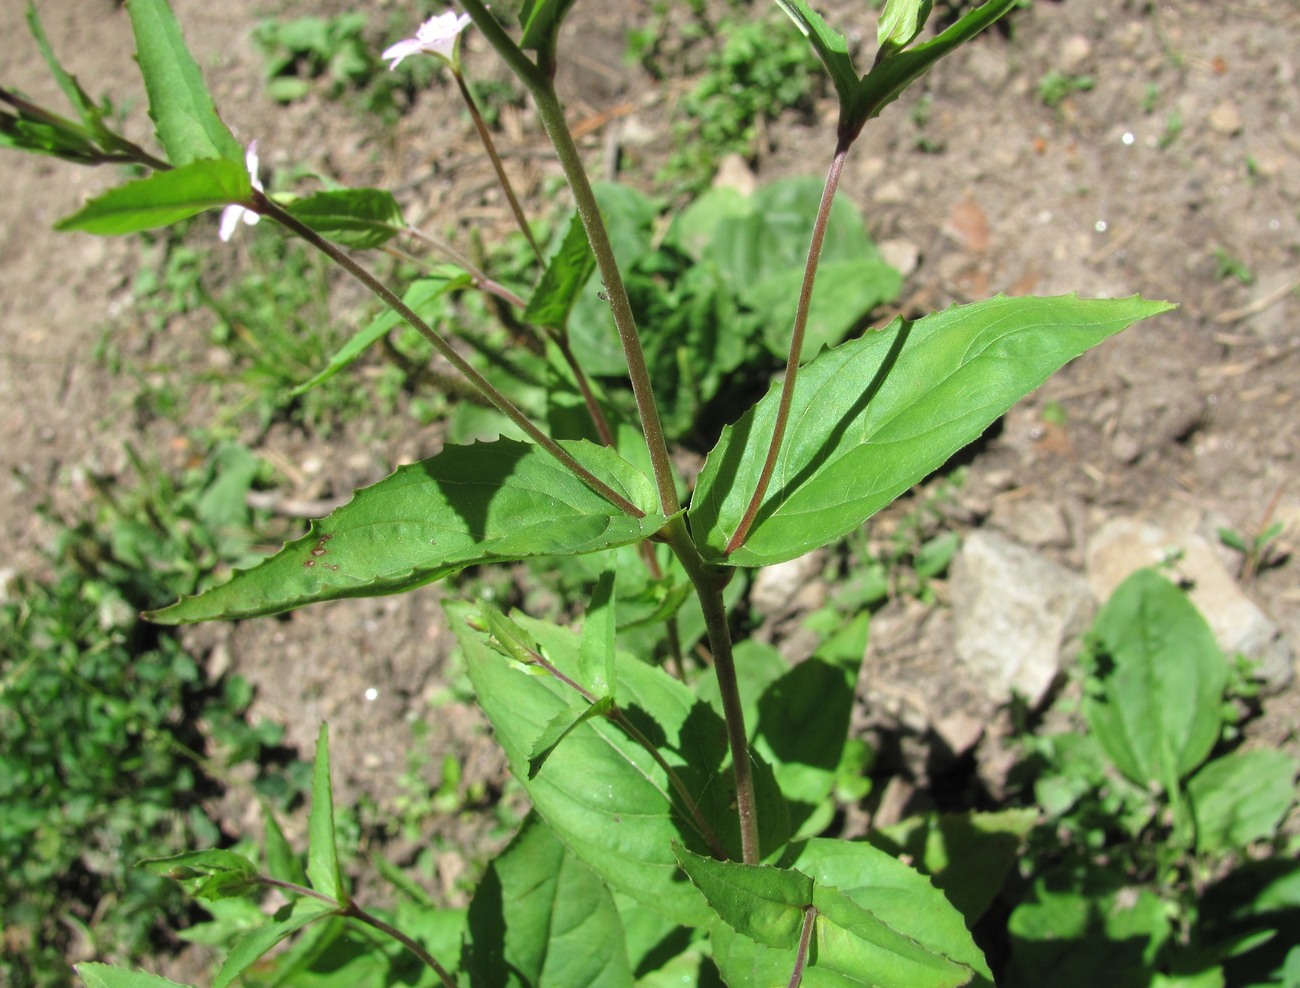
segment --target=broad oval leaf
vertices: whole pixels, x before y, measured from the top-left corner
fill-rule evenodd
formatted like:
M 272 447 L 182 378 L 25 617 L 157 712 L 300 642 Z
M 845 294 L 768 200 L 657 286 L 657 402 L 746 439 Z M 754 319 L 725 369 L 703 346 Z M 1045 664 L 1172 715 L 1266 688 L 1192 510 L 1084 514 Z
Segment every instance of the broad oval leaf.
M 123 235 L 170 225 L 210 208 L 249 199 L 253 191 L 245 166 L 220 159 L 205 159 L 118 186 L 86 203 L 78 212 L 59 221 L 54 228 L 61 231 L 75 230 L 100 235 Z
M 199 68 L 186 46 L 179 24 L 167 0 L 129 0 L 127 6 L 137 47 L 137 58 L 149 100 L 149 113 L 155 124 L 157 136 L 173 166 L 182 166 L 201 159 L 219 158 L 244 167 L 244 150 L 218 115 Z
M 999 298 L 941 311 L 914 322 L 896 321 L 889 327 L 821 353 L 799 371 L 787 434 L 772 481 L 746 543 L 728 558 L 723 550 L 739 523 L 755 487 L 772 433 L 779 395 L 778 386 L 725 432 L 707 459 L 689 508 L 693 537 L 707 560 L 725 565 L 762 566 L 792 559 L 844 536 L 974 440 L 1003 413 L 1065 363 L 1136 321 L 1172 308 L 1168 303 L 1140 299 L 1084 300 L 1073 295 L 1050 298 Z
M 469 912 L 470 942 L 464 952 L 471 985 L 493 988 L 524 988 L 535 985 L 561 985 L 567 988 L 631 988 L 633 980 L 621 919 L 613 897 L 599 876 L 570 851 L 538 817 L 530 816 L 510 846 L 493 861 L 476 890 Z
M 292 202 L 287 211 L 328 240 L 356 249 L 370 249 L 380 246 L 400 231 L 403 223 L 400 208 L 390 192 L 373 189 L 344 189 L 326 191 Z
M 657 499 L 651 481 L 611 450 L 584 442 L 560 443 L 585 467 L 647 513 L 642 519 L 627 515 L 595 493 L 540 447 L 505 439 L 466 447 L 449 447 L 430 459 L 405 466 L 377 484 L 357 491 L 352 500 L 323 520 L 313 523 L 308 533 L 252 569 L 238 572 L 228 583 L 148 615 L 148 619 L 165 625 L 269 615 L 319 601 L 404 592 L 474 564 L 597 551 L 646 538 L 665 524 L 654 512 Z
M 1098 614 L 1092 629 L 1092 686 L 1083 706 L 1084 717 L 1117 768 L 1139 786 L 1155 782 L 1174 793 L 1180 780 L 1204 761 L 1220 736 L 1222 695 L 1228 680 L 1228 666 L 1210 628 L 1186 594 L 1153 570 L 1141 568 L 1120 584 Z
M 1196 823 L 1197 850 L 1203 854 L 1229 850 L 1245 850 L 1252 842 L 1271 838 L 1297 798 L 1295 780 L 1298 768 L 1296 759 L 1282 750 L 1254 749 L 1234 752 L 1210 762 L 1188 781 L 1187 789 Z

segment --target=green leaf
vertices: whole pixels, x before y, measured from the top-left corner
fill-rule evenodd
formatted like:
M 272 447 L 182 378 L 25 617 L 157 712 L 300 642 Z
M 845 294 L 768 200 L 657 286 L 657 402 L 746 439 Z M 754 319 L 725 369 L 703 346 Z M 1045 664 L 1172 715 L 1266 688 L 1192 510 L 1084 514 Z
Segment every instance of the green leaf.
M 1118 770 L 1141 786 L 1156 782 L 1173 795 L 1180 780 L 1204 761 L 1220 735 L 1222 695 L 1228 680 L 1228 667 L 1207 623 L 1183 592 L 1151 569 L 1136 571 L 1117 588 L 1097 616 L 1092 629 L 1091 688 L 1082 708 L 1085 718 Z
M 855 134 L 866 121 L 880 114 L 884 107 L 896 100 L 911 84 L 923 76 L 937 61 L 980 33 L 1018 4 L 1019 0 L 989 0 L 985 4 L 967 13 L 953 25 L 936 37 L 909 50 L 889 54 L 877 62 L 856 88 L 852 103 L 851 131 Z M 903 0 L 904 7 L 916 0 Z
M 857 94 L 860 78 L 852 63 L 845 37 L 831 29 L 820 15 L 804 0 L 777 0 L 778 5 L 788 14 L 809 41 L 830 74 L 840 100 L 842 119 L 848 115 L 844 112 L 852 106 Z
M 1023 841 L 1038 819 L 1038 809 L 1020 809 L 993 813 L 929 814 L 869 833 L 867 840 L 895 857 L 909 856 L 964 916 L 968 925 L 973 927 L 997 898 L 1011 869 L 1019 858 Z
M 328 240 L 356 249 L 370 249 L 380 246 L 399 232 L 403 224 L 400 208 L 390 192 L 373 189 L 347 189 L 320 192 L 307 198 L 296 200 L 288 208 L 288 212 Z
M 877 27 L 877 43 L 888 55 L 907 46 L 920 34 L 931 12 L 932 0 L 887 0 L 880 16 Z
M 1094 872 L 1081 882 L 1066 870 L 1039 877 L 1007 923 L 1011 941 L 1011 959 L 1002 982 L 1004 988 L 1037 988 L 1044 985 L 1105 985 L 1109 988 L 1149 988 L 1161 946 L 1172 934 L 1165 904 L 1149 890 L 1122 886 L 1119 877 Z
M 633 981 L 619 913 L 608 888 L 593 871 L 572 853 L 539 818 L 531 814 L 513 843 L 493 861 L 477 889 L 469 913 L 469 941 L 465 966 L 471 976 L 470 985 L 498 988 L 551 985 L 581 988 L 588 986 L 631 986 Z
M 334 812 L 328 743 L 328 724 L 322 723 L 318 737 L 313 771 L 312 794 L 308 823 L 309 838 L 307 872 L 312 888 L 342 904 L 346 903 L 347 895 L 340 872 L 334 824 Z
M 793 398 L 789 429 L 770 485 L 746 544 L 728 558 L 722 554 L 754 491 L 771 437 L 779 395 L 778 387 L 725 432 L 707 459 L 690 506 L 691 528 L 702 553 L 712 562 L 738 566 L 766 565 L 794 558 L 844 536 L 974 440 L 1003 413 L 1065 363 L 1139 319 L 1170 309 L 1169 304 L 1138 299 L 1088 300 L 1065 296 L 1044 299 L 1003 297 L 939 312 L 914 322 L 897 321 L 887 328 L 821 353 L 800 371 Z
M 715 912 L 736 932 L 766 946 L 791 950 L 798 944 L 806 908 L 812 905 L 814 893 L 813 880 L 798 871 L 763 865 L 750 865 L 700 856 L 678 846 L 674 849 L 683 870 L 704 895 Z
M 596 262 L 579 215 L 575 213 L 559 248 L 550 259 L 538 285 L 529 301 L 523 316 L 524 322 L 552 329 L 563 335 L 567 330 L 569 317 L 574 305 L 595 270 Z
M 609 449 L 582 442 L 560 443 L 584 466 L 645 511 L 645 518 L 632 518 L 600 497 L 541 448 L 509 439 L 467 447 L 449 447 L 430 459 L 402 467 L 385 480 L 356 492 L 351 502 L 311 526 L 310 532 L 253 569 L 237 572 L 229 583 L 148 615 L 150 621 L 171 624 L 272 614 L 317 601 L 401 592 L 434 581 L 472 564 L 590 552 L 640 540 L 656 532 L 665 521 L 654 513 L 657 499 L 651 482 Z
M 277 914 L 277 921 L 256 929 L 243 936 L 231 949 L 212 983 L 212 988 L 226 988 L 266 953 L 291 934 L 324 917 L 332 915 L 337 911 L 337 906 L 311 898 L 300 898 Z
M 1295 778 L 1298 770 L 1296 759 L 1282 751 L 1269 749 L 1256 749 L 1232 753 L 1207 764 L 1188 781 L 1187 788 L 1196 825 L 1197 852 L 1204 854 L 1230 850 L 1244 850 L 1253 842 L 1270 838 L 1296 800 Z
M 86 203 L 78 212 L 57 222 L 54 228 L 61 231 L 76 230 L 99 235 L 123 235 L 170 225 L 210 208 L 247 200 L 252 194 L 250 179 L 244 167 L 227 161 L 212 159 L 193 162 L 169 171 L 161 171 L 114 188 Z
M 192 896 L 212 901 L 245 895 L 257 886 L 257 870 L 255 865 L 244 856 L 228 850 L 212 849 L 210 850 L 185 852 L 164 858 L 141 861 L 141 866 L 148 872 L 177 881 Z
M 186 46 L 177 19 L 166 0 L 128 0 L 127 7 L 136 41 L 138 61 L 144 81 L 157 136 L 172 164 L 179 167 L 201 159 L 224 159 L 244 170 L 244 150 L 218 115 L 199 68 Z
M 386 308 L 331 357 L 326 367 L 310 379 L 292 390 L 289 395 L 297 396 L 325 382 L 357 360 L 367 349 L 404 321 L 393 309 Z M 469 286 L 472 282 L 470 276 L 459 268 L 449 267 L 442 271 L 414 281 L 402 297 L 403 303 L 428 322 L 437 310 L 434 305 L 443 295 Z
M 463 648 L 470 681 L 517 778 L 523 782 L 534 807 L 560 839 L 609 885 L 684 926 L 708 925 L 712 913 L 699 892 L 683 880 L 671 847 L 674 840 L 706 853 L 707 847 L 693 828 L 662 766 L 618 725 L 605 719 L 591 719 L 573 731 L 534 778 L 528 778 L 528 762 L 537 741 L 557 714 L 570 708 L 575 691 L 555 678 L 502 658 L 510 653 L 473 627 L 478 624 L 463 607 L 450 607 L 451 625 Z M 620 708 L 652 738 L 725 843 L 739 845 L 730 780 L 722 770 L 727 748 L 722 721 L 685 686 L 660 670 L 621 652 L 617 654 Z M 579 640 L 574 633 L 514 614 L 513 621 L 558 670 L 568 676 L 577 675 Z
M 102 139 L 106 133 L 99 108 L 84 90 L 73 76 L 66 72 L 55 56 L 34 4 L 28 0 L 27 19 L 30 30 L 44 59 L 56 82 L 87 128 Z
M 299 858 L 287 841 L 270 805 L 266 801 L 261 800 L 264 823 L 265 860 L 267 872 L 271 877 L 306 887 L 308 879 L 304 868 Z
M 785 863 L 814 881 L 812 900 L 820 914 L 815 921 L 813 945 L 805 985 L 870 985 L 879 988 L 941 988 L 973 983 L 991 986 L 991 975 L 961 916 L 925 877 L 868 844 L 817 839 L 796 848 Z M 725 928 L 716 928 L 713 935 L 714 954 L 725 981 L 730 984 L 776 984 L 785 982 L 794 963 L 794 947 L 773 948 L 760 945 Z
M 590 704 L 582 703 L 559 712 L 547 726 L 535 742 L 528 763 L 528 778 L 534 780 L 551 754 L 572 731 L 592 718 L 606 716 L 614 707 L 613 697 L 606 696 Z
M 559 28 L 575 0 L 525 0 L 520 13 L 520 22 L 523 29 L 520 45 L 523 49 L 544 50 L 553 53 Z
M 160 976 L 114 967 L 107 964 L 84 962 L 74 966 L 86 988 L 188 988 Z
M 584 618 L 579 656 L 580 676 L 579 682 L 593 693 L 614 698 L 616 689 L 615 641 L 616 621 L 615 571 L 610 569 L 603 572 L 598 579 Z

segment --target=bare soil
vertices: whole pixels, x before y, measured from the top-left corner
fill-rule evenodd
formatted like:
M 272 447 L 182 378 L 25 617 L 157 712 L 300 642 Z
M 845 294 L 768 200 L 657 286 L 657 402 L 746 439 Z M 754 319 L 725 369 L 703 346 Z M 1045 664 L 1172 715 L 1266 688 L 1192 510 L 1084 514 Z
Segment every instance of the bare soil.
M 1136 327 L 1075 362 L 1009 414 L 973 457 L 961 522 L 967 529 L 992 523 L 1012 535 L 1047 511 L 1064 513 L 1068 536 L 1048 550 L 1057 560 L 1081 569 L 1086 538 L 1109 518 L 1189 507 L 1244 533 L 1285 521 L 1284 550 L 1300 540 L 1300 136 L 1300 8 L 1270 1 L 1041 0 L 949 59 L 869 127 L 852 155 L 841 187 L 896 258 L 914 258 L 898 311 L 909 315 L 1002 292 L 1162 298 L 1179 302 L 1177 311 Z M 83 471 L 125 474 L 122 444 L 128 440 L 175 465 L 191 454 L 183 425 L 134 413 L 134 381 L 92 359 L 102 337 L 141 367 L 208 365 L 207 323 L 174 321 L 165 345 L 148 333 L 130 307 L 132 276 L 154 256 L 139 242 L 52 233 L 51 224 L 119 176 L 7 153 L 0 222 L 0 531 L 6 533 L 5 568 L 36 569 L 49 532 L 34 511 L 46 497 L 68 506 L 88 497 Z M 291 741 L 307 754 L 321 718 L 331 721 L 341 798 L 394 799 L 416 719 L 429 723 L 430 782 L 445 751 L 455 754 L 495 799 L 505 768 L 450 666 L 436 588 L 397 598 L 323 605 L 283 619 L 195 631 L 195 647 L 258 684 L 257 714 L 288 723 Z M 449 86 L 428 96 L 389 134 L 317 94 L 285 109 L 266 97 L 248 31 L 255 17 L 334 13 L 342 3 L 173 0 L 220 107 L 242 139 L 258 137 L 268 170 L 301 161 L 348 184 L 396 187 L 414 222 L 455 217 L 462 246 L 473 226 L 488 240 L 509 230 L 509 217 Z M 645 188 L 668 147 L 682 81 L 655 81 L 623 59 L 624 39 L 645 4 L 578 5 L 573 18 L 592 17 L 597 37 L 572 46 L 560 77 L 593 167 Z M 264 451 L 297 469 L 284 497 L 338 497 L 405 460 L 437 452 L 439 431 L 353 422 L 322 446 L 310 437 L 273 429 Z M 136 99 L 129 135 L 149 141 L 125 12 L 106 0 L 42 0 L 39 8 L 56 49 L 89 91 Z M 790 115 L 768 127 L 749 164 L 759 181 L 822 171 L 833 149 L 833 102 L 825 100 L 811 116 Z M 525 197 L 536 202 L 557 174 L 532 111 L 507 107 L 498 136 Z M 56 99 L 24 30 L 20 0 L 0 0 L 1 78 L 40 98 Z M 1264 570 L 1243 589 L 1300 645 L 1300 597 L 1294 560 Z M 1266 701 L 1268 742 L 1295 746 L 1300 687 L 1291 686 Z M 1092 86 L 1048 107 L 1037 89 L 1051 71 L 1090 77 Z M 926 695 L 943 682 L 946 655 L 937 654 L 894 689 Z M 860 5 L 836 1 L 827 18 L 871 34 Z M 485 44 L 471 34 L 465 50 L 469 73 L 495 73 Z M 441 842 L 484 842 L 483 829 L 444 820 Z M 217 244 L 215 217 L 190 235 L 241 264 L 240 247 Z M 454 899 L 458 864 L 446 859 L 443 886 Z M 397 5 L 372 5 L 387 18 Z

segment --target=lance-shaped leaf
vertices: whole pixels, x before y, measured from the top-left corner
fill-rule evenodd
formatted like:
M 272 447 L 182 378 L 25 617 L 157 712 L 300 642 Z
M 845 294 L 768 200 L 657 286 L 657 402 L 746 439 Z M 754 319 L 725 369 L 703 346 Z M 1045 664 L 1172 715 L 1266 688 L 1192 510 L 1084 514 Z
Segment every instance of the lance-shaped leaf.
M 75 965 L 75 968 L 85 988 L 188 988 L 160 976 L 114 967 L 105 964 L 88 962 Z
M 523 317 L 525 322 L 555 330 L 562 335 L 566 332 L 570 314 L 575 303 L 596 267 L 596 262 L 579 215 L 575 213 L 559 248 L 549 260 L 542 277 L 528 304 Z
M 177 881 L 191 896 L 212 901 L 245 895 L 257 886 L 257 870 L 255 865 L 242 855 L 228 850 L 212 849 L 186 852 L 164 858 L 144 860 L 139 864 L 148 872 Z
M 390 192 L 373 189 L 345 189 L 325 191 L 293 202 L 287 211 L 327 239 L 355 249 L 370 249 L 380 246 L 399 232 L 402 222 L 400 208 Z
M 560 25 L 575 0 L 525 0 L 520 12 L 520 21 L 523 31 L 519 46 L 525 49 L 543 50 L 553 53 Z
M 844 117 L 846 109 L 852 106 L 857 97 L 860 78 L 852 63 L 845 37 L 832 29 L 818 13 L 804 0 L 777 0 L 778 5 L 788 14 L 808 40 L 830 74 L 841 103 L 841 116 Z
M 587 469 L 646 513 L 639 519 L 626 514 L 594 492 L 542 448 L 511 439 L 465 447 L 449 447 L 432 458 L 402 467 L 380 483 L 357 491 L 351 501 L 311 527 L 309 532 L 251 570 L 240 571 L 226 584 L 148 615 L 150 620 L 168 624 L 269 615 L 314 602 L 351 597 L 368 597 L 407 591 L 475 564 L 597 551 L 646 538 L 665 524 L 654 512 L 657 499 L 651 481 L 611 450 L 581 441 L 560 444 Z
M 123 235 L 170 225 L 210 208 L 248 199 L 252 193 L 251 181 L 242 163 L 237 165 L 225 160 L 209 159 L 194 162 L 172 170 L 156 172 L 148 177 L 121 185 L 86 203 L 78 212 L 59 221 L 54 228 L 63 231 L 75 230 L 100 235 Z
M 72 75 L 65 70 L 56 57 L 40 20 L 34 3 L 28 2 L 27 19 L 30 30 L 47 65 L 60 89 L 77 112 L 86 128 L 100 140 L 112 135 L 103 125 L 101 111 Z
M 293 389 L 290 396 L 297 396 L 325 382 L 359 358 L 365 351 L 404 320 L 395 311 L 386 308 L 333 355 L 324 369 L 302 384 Z M 459 268 L 449 267 L 414 282 L 403 296 L 403 302 L 418 315 L 428 321 L 438 299 L 450 292 L 469 286 L 472 282 L 470 276 Z
M 178 21 L 166 0 L 129 0 L 127 5 L 137 46 L 137 57 L 149 99 L 149 113 L 155 124 L 157 136 L 173 165 L 181 166 L 200 159 L 222 158 L 243 168 L 244 150 L 219 117 L 197 64 L 186 46 Z
M 978 437 L 996 419 L 1068 361 L 1136 321 L 1171 308 L 1170 304 L 1139 299 L 1082 300 L 1073 295 L 1050 298 L 998 298 L 937 313 L 914 322 L 897 320 L 889 328 L 822 352 L 800 371 L 793 398 L 788 431 L 772 479 L 747 542 L 728 558 L 722 551 L 740 521 L 757 482 L 772 432 L 779 398 L 777 387 L 726 431 L 707 459 L 690 506 L 691 531 L 706 559 L 731 565 L 760 566 L 792 559 L 844 536 Z
M 675 851 L 682 868 L 704 895 L 715 912 L 736 932 L 766 946 L 789 949 L 797 945 L 803 923 L 804 910 L 813 903 L 814 884 L 811 878 L 795 870 L 717 860 L 692 853 L 684 848 L 676 847 Z
M 967 13 L 959 21 L 931 40 L 904 51 L 896 51 L 880 59 L 858 85 L 853 104 L 854 123 L 858 129 L 868 120 L 880 114 L 884 107 L 896 100 L 911 84 L 919 79 L 939 60 L 989 27 L 1017 4 L 1019 0 L 989 0 L 985 4 Z
M 297 931 L 322 918 L 337 913 L 337 906 L 312 898 L 300 898 L 290 906 L 283 908 L 269 924 L 254 929 L 239 939 L 231 949 L 212 983 L 212 988 L 226 988 L 276 945 Z
M 612 895 L 601 879 L 564 845 L 540 819 L 531 815 L 511 845 L 493 861 L 476 891 L 469 913 L 470 942 L 465 952 L 470 984 L 484 988 L 522 988 L 534 985 L 555 985 L 567 988 L 631 988 L 633 980 L 620 916 Z
M 877 42 L 885 51 L 886 55 L 907 46 L 920 34 L 932 9 L 932 0 L 887 0 L 877 25 Z
M 319 732 L 313 769 L 312 800 L 308 821 L 309 843 L 306 872 L 315 890 L 341 903 L 346 903 L 347 896 L 340 870 L 334 824 L 334 811 L 328 741 L 328 725 L 322 723 Z

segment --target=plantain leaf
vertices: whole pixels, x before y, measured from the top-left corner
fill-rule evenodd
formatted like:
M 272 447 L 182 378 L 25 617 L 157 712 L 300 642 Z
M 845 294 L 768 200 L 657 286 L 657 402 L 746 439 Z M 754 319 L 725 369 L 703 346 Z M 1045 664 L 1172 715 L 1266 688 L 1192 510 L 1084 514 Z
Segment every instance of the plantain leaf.
M 149 100 L 149 113 L 154 122 L 157 136 L 172 164 L 179 167 L 201 159 L 224 159 L 244 169 L 244 150 L 218 115 L 197 63 L 187 48 L 176 17 L 166 0 L 128 0 L 127 6 L 137 47 L 137 58 Z
M 170 225 L 210 208 L 248 199 L 252 192 L 250 178 L 242 163 L 237 165 L 225 160 L 209 159 L 194 162 L 172 170 L 157 172 L 147 177 L 116 187 L 86 203 L 79 211 L 57 222 L 54 229 L 63 231 L 74 230 L 101 235 L 123 235 Z
M 252 569 L 237 572 L 230 582 L 147 615 L 149 619 L 166 625 L 272 614 L 310 603 L 349 597 L 367 597 L 407 591 L 478 563 L 590 552 L 640 540 L 656 532 L 665 521 L 653 513 L 657 500 L 652 483 L 613 451 L 584 442 L 560 443 L 585 467 L 647 513 L 642 519 L 627 515 L 595 493 L 541 448 L 511 439 L 465 447 L 448 447 L 435 457 L 403 467 L 381 482 L 356 492 L 351 501 L 311 527 L 309 533 Z
M 1095 619 L 1092 630 L 1093 642 L 1087 657 L 1092 674 L 1083 709 L 1084 717 L 1116 767 L 1139 786 L 1158 782 L 1169 794 L 1176 791 L 1180 780 L 1202 763 L 1218 740 L 1221 724 L 1221 700 L 1228 678 L 1228 666 L 1209 626 L 1183 591 L 1151 569 L 1137 570 L 1116 589 Z
M 997 298 L 940 312 L 914 322 L 896 320 L 889 328 L 822 352 L 801 370 L 794 393 L 788 432 L 770 485 L 746 543 L 728 558 L 723 552 L 753 493 L 772 433 L 779 394 L 777 387 L 725 432 L 707 459 L 689 508 L 694 538 L 707 560 L 728 565 L 761 566 L 792 559 L 844 536 L 979 436 L 997 418 L 1068 361 L 1137 320 L 1171 309 L 1169 303 L 1141 300 L 1082 300 L 1073 295 L 1050 298 Z

